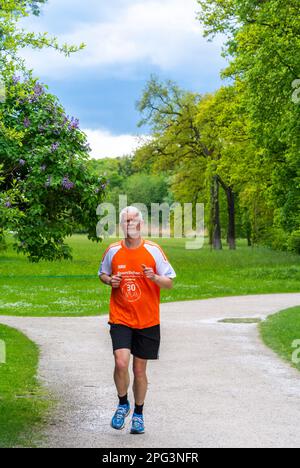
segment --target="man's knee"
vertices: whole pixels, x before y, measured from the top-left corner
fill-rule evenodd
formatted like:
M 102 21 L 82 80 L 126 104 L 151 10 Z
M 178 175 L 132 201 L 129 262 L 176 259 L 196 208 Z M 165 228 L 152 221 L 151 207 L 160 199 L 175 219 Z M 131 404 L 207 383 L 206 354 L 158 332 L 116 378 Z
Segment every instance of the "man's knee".
M 127 372 L 128 370 L 129 362 L 127 354 L 123 353 L 117 353 L 116 351 L 115 356 L 115 367 L 118 372 Z
M 136 363 L 134 363 L 133 367 L 133 371 L 134 377 L 138 379 L 145 378 L 146 376 L 146 369 L 145 365 L 141 365 Z

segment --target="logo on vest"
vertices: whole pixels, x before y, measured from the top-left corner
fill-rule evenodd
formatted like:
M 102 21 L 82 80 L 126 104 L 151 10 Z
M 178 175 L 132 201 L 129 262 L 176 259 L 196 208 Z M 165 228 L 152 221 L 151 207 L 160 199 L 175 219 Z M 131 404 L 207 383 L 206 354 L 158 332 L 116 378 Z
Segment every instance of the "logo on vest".
M 127 280 L 125 280 L 125 282 L 122 288 L 122 293 L 128 302 L 135 302 L 139 300 L 141 296 L 141 289 L 139 285 L 133 279 Z

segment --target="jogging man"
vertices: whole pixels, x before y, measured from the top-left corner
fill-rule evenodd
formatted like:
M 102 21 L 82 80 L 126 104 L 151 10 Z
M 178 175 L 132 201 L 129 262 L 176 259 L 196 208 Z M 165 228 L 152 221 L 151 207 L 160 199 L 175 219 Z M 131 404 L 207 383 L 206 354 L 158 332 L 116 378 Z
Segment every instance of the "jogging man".
M 133 390 L 135 403 L 130 432 L 134 434 L 141 434 L 145 432 L 143 410 L 147 389 L 148 382 L 146 372 L 147 360 L 159 360 L 160 334 L 160 289 L 171 289 L 176 273 L 168 261 L 162 249 L 155 243 L 142 239 L 141 234 L 143 219 L 141 212 L 136 207 L 127 207 L 120 214 L 120 224 L 125 235 L 123 240 L 110 245 L 106 251 L 100 264 L 99 275 L 102 282 L 112 287 L 109 320 L 113 351 L 115 361 L 114 378 L 119 400 L 119 404 L 111 420 L 111 426 L 116 429 L 124 429 L 126 417 L 130 414 L 130 405 L 127 394 L 130 382 L 129 371 L 130 355 L 133 354 L 133 371 L 134 375 Z

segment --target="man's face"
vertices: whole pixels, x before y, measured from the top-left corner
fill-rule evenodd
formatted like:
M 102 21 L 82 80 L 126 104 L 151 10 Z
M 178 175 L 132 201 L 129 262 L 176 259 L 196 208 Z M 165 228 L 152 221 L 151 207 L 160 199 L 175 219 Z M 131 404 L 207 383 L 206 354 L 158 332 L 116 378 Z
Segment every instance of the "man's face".
M 123 217 L 122 224 L 121 224 L 124 234 L 126 238 L 135 239 L 140 238 L 141 234 L 141 222 L 139 219 L 139 215 L 137 214 L 132 214 L 126 213 Z

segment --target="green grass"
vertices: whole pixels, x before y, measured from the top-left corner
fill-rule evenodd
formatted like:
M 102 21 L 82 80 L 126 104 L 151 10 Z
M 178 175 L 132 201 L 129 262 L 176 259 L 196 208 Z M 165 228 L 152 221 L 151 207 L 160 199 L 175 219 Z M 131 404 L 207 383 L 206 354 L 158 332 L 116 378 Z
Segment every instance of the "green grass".
M 91 243 L 86 237 L 77 235 L 70 239 L 69 244 L 73 247 L 74 261 L 50 262 L 42 262 L 38 264 L 30 264 L 24 256 L 18 255 L 10 248 L 7 252 L 0 254 L 0 314 L 30 316 L 80 316 L 107 313 L 108 309 L 110 289 L 100 284 L 97 273 L 102 254 L 111 240 L 107 240 L 101 244 Z M 276 252 L 266 248 L 249 248 L 243 240 L 239 241 L 237 251 L 230 251 L 226 248 L 222 251 L 211 251 L 208 245 L 202 250 L 186 250 L 184 239 L 158 240 L 166 252 L 177 273 L 174 290 L 162 291 L 162 302 L 193 300 L 224 296 L 271 293 L 298 292 L 300 281 L 300 256 L 289 253 Z
M 300 371 L 300 363 L 293 362 L 292 357 L 295 350 L 297 349 L 293 347 L 294 340 L 298 340 L 300 344 L 300 306 L 282 311 L 267 318 L 268 319 L 260 324 L 260 330 L 262 338 L 266 345 L 270 347 L 274 351 L 281 357 L 295 367 Z M 298 352 L 296 357 L 300 358 L 300 352 Z M 296 348 L 300 348 L 299 343 Z
M 0 364 L 0 448 L 17 447 L 34 447 L 39 439 L 39 425 L 44 421 L 50 402 L 41 388 L 36 378 L 39 353 L 37 346 L 21 333 L 16 330 L 0 324 L 0 339 L 6 344 L 6 364 Z

